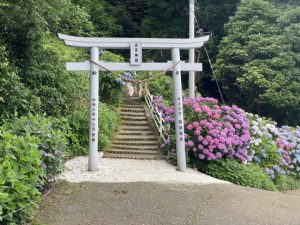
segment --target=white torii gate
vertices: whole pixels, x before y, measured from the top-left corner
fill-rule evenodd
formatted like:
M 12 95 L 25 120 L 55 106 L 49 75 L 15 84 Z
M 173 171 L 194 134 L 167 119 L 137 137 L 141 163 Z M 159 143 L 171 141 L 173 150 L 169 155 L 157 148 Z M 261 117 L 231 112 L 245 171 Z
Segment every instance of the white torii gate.
M 174 93 L 175 115 L 176 139 L 177 161 L 178 170 L 184 172 L 186 168 L 186 156 L 185 147 L 184 126 L 183 111 L 182 94 L 181 71 L 202 71 L 202 63 L 186 63 L 180 61 L 180 50 L 184 50 L 201 48 L 205 42 L 209 41 L 209 36 L 189 39 L 169 39 L 147 38 L 104 38 L 82 37 L 78 37 L 61 34 L 58 34 L 60 39 L 64 40 L 65 45 L 75 47 L 90 49 L 90 61 L 78 63 L 67 63 L 67 71 L 90 71 L 90 107 L 89 130 L 89 155 L 88 170 L 93 171 L 97 170 L 98 158 L 98 117 L 99 85 L 99 71 L 106 71 L 105 68 L 111 71 L 164 71 L 173 66 L 173 77 Z M 131 54 L 130 63 L 116 63 L 99 61 L 99 49 L 131 49 Z M 142 49 L 170 49 L 172 52 L 172 61 L 164 63 L 142 63 Z

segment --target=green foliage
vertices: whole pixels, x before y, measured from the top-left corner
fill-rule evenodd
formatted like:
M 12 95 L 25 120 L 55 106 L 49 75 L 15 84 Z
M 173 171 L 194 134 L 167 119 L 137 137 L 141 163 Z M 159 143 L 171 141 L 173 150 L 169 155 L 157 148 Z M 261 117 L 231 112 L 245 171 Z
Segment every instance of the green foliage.
M 28 91 L 17 90 L 16 93 L 20 93 L 30 95 L 31 99 L 31 108 L 23 110 L 20 114 L 31 111 L 38 113 L 45 113 L 56 116 L 68 114 L 78 97 L 82 95 L 79 91 L 88 85 L 88 78 L 85 76 L 86 85 L 82 85 L 85 77 L 78 79 L 80 75 L 76 75 L 76 80 L 65 71 L 65 61 L 81 60 L 85 56 L 81 50 L 70 50 L 55 38 L 52 37 L 50 32 L 55 32 L 54 35 L 57 36 L 57 32 L 64 32 L 75 35 L 89 35 L 93 30 L 93 26 L 89 19 L 89 15 L 81 8 L 75 5 L 69 0 L 41 1 L 42 0 L 32 1 L 20 1 L 18 0 L 6 7 L 0 17 L 0 38 L 6 46 L 8 53 L 7 60 L 14 63 L 16 68 L 15 75 L 13 80 L 17 81 L 19 77 L 25 87 L 29 89 Z M 31 110 L 36 108 L 35 105 L 41 105 L 40 110 Z M 20 99 L 19 105 L 24 103 L 23 99 Z M 13 107 L 18 105 L 12 102 Z M 5 102 L 4 96 L 1 95 Z
M 38 141 L 38 148 L 41 152 L 43 164 L 42 165 L 46 173 L 46 187 L 56 180 L 55 176 L 62 172 L 64 165 L 64 161 L 65 157 L 68 153 L 68 141 L 64 133 L 55 126 L 61 122 L 57 119 L 53 118 L 47 118 L 43 116 L 38 116 L 28 115 L 30 116 L 25 116 L 11 120 L 6 121 L 3 126 L 4 128 L 13 134 L 20 136 L 24 136 L 29 135 L 36 137 Z
M 259 166 L 254 164 L 250 164 L 244 165 L 234 160 L 226 160 L 219 160 L 213 163 L 208 164 L 203 170 L 206 173 L 210 175 L 219 179 L 225 180 L 239 185 L 252 187 L 255 188 L 273 191 L 278 191 L 271 179 Z
M 59 32 L 66 33 L 72 35 L 85 36 L 89 36 L 93 35 L 95 30 L 93 22 L 91 20 L 91 16 L 89 12 L 87 12 L 85 8 L 75 4 L 73 4 L 71 0 L 47 0 L 45 3 L 45 8 L 44 10 L 52 13 L 46 13 L 43 15 L 47 23 L 47 30 L 48 30 L 55 34 Z
M 110 2 L 106 3 L 105 1 L 99 0 L 101 1 L 79 0 L 75 0 L 71 1 L 81 6 L 89 14 L 91 22 L 92 22 L 95 30 L 94 35 L 99 37 L 104 36 L 104 37 L 111 36 L 116 36 L 120 35 L 121 32 L 123 32 L 122 26 L 116 21 L 122 21 L 120 20 L 125 18 L 119 15 L 121 14 L 117 14 L 117 9 L 110 4 Z
M 115 81 L 117 77 L 112 74 L 108 72 L 105 72 L 100 74 L 99 83 L 99 93 L 100 101 L 101 101 L 109 105 L 115 106 L 119 106 L 122 102 L 123 96 L 123 88 Z M 104 55 L 100 59 L 104 61 L 121 62 L 125 60 L 120 56 L 106 51 Z
M 72 111 L 70 115 L 67 116 L 68 123 L 73 132 L 77 137 L 77 139 L 81 147 L 81 151 L 77 152 L 73 152 L 73 155 L 86 155 L 88 151 L 89 131 L 89 126 L 88 122 L 89 120 L 88 105 L 82 105 L 82 107 L 80 107 Z
M 215 65 L 217 77 L 221 81 L 224 92 L 230 102 L 235 102 L 247 110 L 265 116 L 271 117 L 281 124 L 298 124 L 300 116 L 299 104 L 300 92 L 299 67 L 300 63 L 298 43 L 297 41 L 300 36 L 299 30 L 300 18 L 296 16 L 300 13 L 300 8 L 286 8 L 278 7 L 270 2 L 263 0 L 243 0 L 238 8 L 236 13 L 225 27 L 226 31 L 226 36 L 222 41 L 220 46 L 216 64 Z
M 0 120 L 5 118 L 14 116 L 16 112 L 20 114 L 24 113 L 29 111 L 34 112 L 38 111 L 40 106 L 40 101 L 38 97 L 32 95 L 32 91 L 25 87 L 21 82 L 19 78 L 16 73 L 16 69 L 12 68 L 9 62 L 7 57 L 8 55 L 4 47 L 0 44 L 0 87 L 0 95 L 1 99 L 0 104 Z
M 278 176 L 274 181 L 274 182 L 276 186 L 279 191 L 285 191 L 297 189 L 300 189 L 300 180 L 290 176 Z
M 151 80 L 147 83 L 147 87 L 150 93 L 154 96 L 163 96 L 164 100 L 165 100 L 170 103 L 173 102 L 173 78 L 165 74 L 158 72 L 154 72 L 150 75 L 147 73 L 137 73 L 136 78 L 138 79 L 142 79 L 150 77 L 155 77 L 155 79 Z
M 255 153 L 255 155 L 259 156 L 260 162 L 260 166 L 263 168 L 272 168 L 274 164 L 275 165 L 279 165 L 281 161 L 281 159 L 278 153 L 277 154 L 278 148 L 278 147 L 275 142 L 269 140 L 267 137 L 263 136 L 264 137 L 261 137 L 262 142 L 259 146 L 251 145 L 251 149 L 248 150 L 250 153 L 253 149 Z M 263 149 L 265 153 L 265 157 L 260 156 L 261 152 L 262 148 Z
M 63 45 L 58 39 L 44 34 L 42 48 L 36 53 L 28 67 L 26 79 L 24 79 L 27 85 L 34 90 L 35 95 L 40 96 L 42 104 L 42 112 L 46 112 L 48 115 L 57 116 L 65 115 L 69 113 L 77 102 L 88 98 L 88 85 L 89 81 L 87 73 L 73 73 L 71 74 L 66 71 L 65 66 L 66 61 L 71 61 L 82 60 L 86 54 L 81 50 L 71 50 Z
M 110 145 L 112 141 L 114 135 L 117 130 L 119 123 L 119 119 L 117 110 L 103 103 L 100 103 L 99 106 L 99 150 L 103 150 L 107 149 Z
M 148 88 L 151 94 L 155 96 L 164 96 L 164 99 L 169 102 L 173 102 L 173 79 L 167 75 L 161 74 L 158 79 L 153 80 L 148 83 Z
M 99 150 L 105 150 L 110 146 L 113 136 L 117 130 L 119 123 L 119 119 L 118 114 L 116 109 L 107 105 L 104 103 L 99 102 Z M 72 133 L 76 134 L 81 147 L 82 147 L 81 151 L 74 155 L 81 155 L 87 153 L 89 136 L 88 138 L 89 131 L 88 128 L 89 113 L 87 104 L 75 110 L 69 115 L 68 120 L 69 125 L 72 130 Z
M 154 1 L 145 1 L 146 8 L 145 10 L 147 15 L 142 22 L 142 32 L 143 36 L 152 37 L 186 37 L 186 33 L 188 32 L 188 2 L 184 1 L 173 1 L 158 0 Z
M 35 137 L 31 136 L 27 134 L 21 137 L 19 136 L 13 135 L 2 129 L 0 131 L 0 224 L 20 224 L 32 218 L 34 210 L 40 200 L 40 194 L 36 186 L 43 183 L 42 177 L 44 176 L 44 171 L 41 167 L 42 162 L 41 158 L 41 154 L 38 149 L 38 144 L 39 140 Z M 16 210 L 21 208 L 21 210 L 17 211 Z

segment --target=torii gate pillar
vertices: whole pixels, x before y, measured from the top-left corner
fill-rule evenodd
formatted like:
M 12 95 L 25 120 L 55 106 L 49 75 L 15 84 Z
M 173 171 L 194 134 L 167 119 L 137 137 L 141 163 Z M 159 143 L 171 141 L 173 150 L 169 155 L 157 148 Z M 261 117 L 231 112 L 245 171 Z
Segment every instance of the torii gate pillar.
M 186 155 L 185 148 L 184 127 L 183 110 L 182 91 L 181 72 L 180 63 L 178 64 L 180 60 L 180 50 L 177 48 L 173 48 L 172 51 L 172 58 L 174 66 L 177 63 L 173 70 L 173 77 L 174 93 L 175 115 L 175 120 L 176 140 L 177 162 L 177 166 L 179 171 L 185 171 L 186 169 Z
M 99 85 L 99 70 L 96 64 L 91 63 L 90 66 L 91 73 L 90 76 L 90 91 L 89 108 L 90 106 L 89 115 L 89 155 L 88 170 L 91 171 L 95 171 L 97 170 L 98 160 L 98 119 Z M 90 50 L 90 57 L 91 61 L 95 61 L 95 62 L 99 60 L 99 48 L 97 47 L 92 47 Z

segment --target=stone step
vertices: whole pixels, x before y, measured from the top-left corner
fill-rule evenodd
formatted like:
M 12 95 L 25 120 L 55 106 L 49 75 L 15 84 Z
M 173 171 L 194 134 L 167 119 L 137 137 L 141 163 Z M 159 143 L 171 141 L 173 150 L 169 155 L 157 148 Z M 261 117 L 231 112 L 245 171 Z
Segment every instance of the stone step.
M 121 116 L 128 117 L 145 117 L 145 113 L 143 112 L 136 113 L 126 112 L 120 112 L 120 116 L 123 117 Z
M 139 134 L 120 134 L 120 132 L 118 133 L 116 138 L 133 138 L 141 140 L 141 139 L 144 140 L 151 138 L 153 138 L 153 139 L 157 137 L 152 133 L 147 135 L 147 134 L 140 132 L 139 133 L 137 132 Z
M 135 142 L 127 141 L 113 141 L 112 145 L 128 146 L 158 146 L 158 142 L 156 141 L 133 141 Z
M 145 136 L 143 135 L 153 135 L 155 134 L 151 131 L 152 132 L 148 131 L 141 131 L 137 132 L 131 131 L 133 132 L 129 131 L 120 131 L 118 134 L 118 135 L 123 136 L 130 136 L 141 135 Z
M 121 124 L 121 126 L 127 126 L 136 127 L 140 127 L 149 126 L 147 121 L 127 121 L 129 122 L 122 121 Z
M 123 121 L 128 121 L 126 122 L 133 121 L 147 121 L 147 118 L 145 117 L 126 117 L 122 116 L 121 119 Z
M 119 125 L 120 129 L 125 128 L 144 128 L 142 127 L 147 128 L 151 128 L 150 125 L 149 125 L 147 120 L 143 121 L 129 121 L 121 120 L 120 127 Z
M 123 102 L 128 101 L 133 101 L 131 100 L 137 101 L 141 101 L 140 97 L 134 96 L 130 96 L 132 97 L 127 97 L 123 99 Z
M 139 147 L 135 146 L 128 146 L 120 145 L 112 144 L 111 148 L 114 149 L 133 150 L 137 150 L 152 151 L 159 151 L 159 150 L 158 146 L 137 146 Z
M 103 157 L 106 158 L 112 158 L 127 159 L 131 159 L 148 160 L 161 160 L 161 158 L 158 154 L 157 156 L 153 155 L 147 155 L 131 154 L 123 154 L 109 153 L 105 153 Z
M 130 154 L 147 155 L 159 155 L 159 153 L 156 149 L 156 151 L 135 150 L 123 149 L 113 149 L 113 148 L 108 151 L 106 151 L 106 153 L 110 153 L 125 154 Z
M 157 141 L 157 138 L 154 136 L 149 137 L 141 136 L 136 136 L 126 137 L 122 136 L 122 137 L 119 136 L 114 140 L 119 141 L 124 141 L 133 142 L 148 141 Z
M 141 127 L 136 127 L 124 126 L 122 127 L 121 127 L 119 131 L 121 132 L 125 131 L 126 132 L 130 131 L 133 132 L 150 132 L 150 131 L 152 132 L 151 128 L 149 126 Z
M 123 104 L 121 105 L 129 105 L 127 104 L 132 105 L 140 105 L 144 104 L 140 101 L 132 100 L 128 101 L 123 101 Z
M 133 108 L 121 108 L 121 110 L 119 111 L 124 112 L 139 113 L 144 113 L 144 109 L 143 108 L 139 109 Z
M 139 117 L 143 118 L 147 118 L 145 114 L 145 112 L 134 113 L 130 113 L 124 112 L 126 113 L 121 113 L 120 115 L 121 117 L 130 118 L 141 118 Z
M 139 109 L 144 109 L 143 105 L 142 104 L 136 105 L 138 104 L 125 104 L 120 107 L 121 109 L 125 108 L 126 110 L 126 108 Z
M 128 124 L 126 125 L 122 124 L 124 125 L 120 126 L 119 131 L 152 131 L 151 127 L 148 125 L 133 125 L 133 126 Z

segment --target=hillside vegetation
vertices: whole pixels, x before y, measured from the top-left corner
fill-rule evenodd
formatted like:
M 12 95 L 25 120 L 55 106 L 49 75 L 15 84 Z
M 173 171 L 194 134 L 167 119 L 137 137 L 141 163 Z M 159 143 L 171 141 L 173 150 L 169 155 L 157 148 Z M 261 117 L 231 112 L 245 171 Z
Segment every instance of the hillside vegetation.
M 14 0 L 2 0 L 0 4 L 0 224 L 21 224 L 31 219 L 44 191 L 55 183 L 57 175 L 62 171 L 65 160 L 78 155 L 85 155 L 87 151 L 88 129 L 89 73 L 68 73 L 64 64 L 69 61 L 81 61 L 89 59 L 89 51 L 67 47 L 57 38 L 57 33 L 62 33 L 79 36 L 120 37 L 158 37 L 181 38 L 188 37 L 188 0 Z M 300 1 L 266 0 L 202 0 L 197 2 L 196 15 L 199 26 L 205 32 L 212 32 L 212 37 L 206 47 L 212 59 L 216 77 L 212 76 L 212 71 L 203 50 L 197 50 L 197 56 L 204 65 L 204 72 L 197 74 L 197 87 L 202 96 L 220 98 L 215 79 L 219 80 L 226 104 L 237 104 L 232 109 L 239 107 L 238 111 L 248 127 L 247 138 L 242 138 L 242 151 L 236 145 L 231 155 L 223 152 L 225 148 L 206 159 L 222 160 L 205 168 L 195 162 L 198 169 L 220 178 L 245 185 L 248 181 L 238 179 L 246 174 L 253 186 L 270 190 L 282 190 L 299 187 L 299 183 L 294 182 L 300 171 L 299 142 L 299 128 L 281 127 L 279 133 L 270 137 L 269 132 L 256 138 L 257 117 L 245 116 L 243 110 L 271 118 L 281 125 L 290 125 L 296 127 L 300 123 Z M 101 73 L 100 78 L 100 129 L 99 150 L 105 150 L 110 144 L 119 123 L 119 119 L 116 108 L 122 103 L 123 93 L 123 83 L 118 82 L 111 73 Z M 149 85 L 154 94 L 160 95 L 172 103 L 171 77 L 163 77 Z M 123 51 L 101 51 L 99 54 L 104 61 L 128 61 L 128 53 Z M 163 61 L 170 60 L 170 51 L 144 51 L 144 61 Z M 196 107 L 198 115 L 191 108 L 195 100 L 189 100 L 187 118 L 193 123 L 195 118 L 207 119 L 207 115 L 202 113 L 200 106 Z M 227 164 L 226 171 L 242 170 L 238 178 L 222 173 L 222 167 Z M 256 177 L 261 177 L 265 181 L 262 186 L 257 184 L 249 173 L 261 171 Z M 193 149 L 192 143 L 202 142 L 194 134 L 191 127 L 189 147 Z M 220 129 L 228 125 L 228 121 L 218 121 L 226 116 L 222 110 L 222 116 L 215 118 L 219 124 Z M 239 158 L 241 162 L 252 161 L 253 167 L 245 167 L 230 158 Z M 201 147 L 190 158 L 190 163 L 200 155 L 205 160 Z M 211 110 L 218 110 L 217 99 L 209 99 Z M 258 140 L 262 141 L 257 146 L 252 143 L 251 152 L 246 150 L 248 142 Z M 236 136 L 235 141 L 239 140 L 240 130 L 229 133 Z M 183 85 L 186 89 L 188 76 L 183 74 Z M 183 60 L 187 59 L 187 51 L 182 51 Z M 281 157 L 276 156 L 279 146 Z M 274 157 L 264 157 L 266 152 Z M 282 172 L 290 174 L 282 178 Z M 263 118 L 264 124 L 271 120 Z M 264 126 L 258 129 L 264 132 Z M 276 124 L 273 120 L 269 126 Z M 281 168 L 283 162 L 288 164 Z

